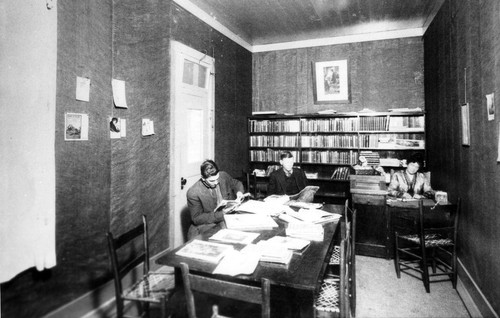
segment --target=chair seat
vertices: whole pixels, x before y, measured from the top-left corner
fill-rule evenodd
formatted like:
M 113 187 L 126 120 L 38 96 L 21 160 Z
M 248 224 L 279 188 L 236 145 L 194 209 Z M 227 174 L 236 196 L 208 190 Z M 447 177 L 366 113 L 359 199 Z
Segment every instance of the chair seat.
M 339 265 L 340 261 L 340 246 L 336 245 L 335 247 L 334 245 L 334 249 L 331 256 L 329 261 L 329 265 Z
M 169 296 L 173 291 L 175 287 L 175 276 L 171 273 L 159 273 L 151 272 L 138 282 L 128 289 L 123 292 L 123 298 L 129 300 L 136 300 L 152 302 L 159 303 L 163 296 Z
M 324 279 L 321 285 L 320 290 L 315 300 L 314 305 L 315 309 L 319 311 L 336 312 L 340 312 L 339 294 L 340 288 L 340 281 L 337 279 Z
M 427 234 L 424 236 L 425 246 L 428 247 L 451 246 L 453 245 L 453 241 L 450 239 L 442 236 L 438 234 Z M 404 235 L 399 238 L 419 244 L 420 240 L 418 235 Z

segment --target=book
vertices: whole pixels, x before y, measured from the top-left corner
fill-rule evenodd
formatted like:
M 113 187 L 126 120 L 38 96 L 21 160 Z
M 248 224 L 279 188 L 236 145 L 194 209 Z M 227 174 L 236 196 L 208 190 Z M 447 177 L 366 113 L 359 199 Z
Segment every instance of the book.
M 255 214 L 225 214 L 224 217 L 225 222 L 228 229 L 241 230 L 243 231 L 248 230 L 269 230 L 278 227 L 278 225 L 269 215 Z
M 277 112 L 275 111 L 253 111 L 252 114 L 253 116 L 258 115 L 270 115 L 277 114 Z
M 176 255 L 186 257 L 193 258 L 212 263 L 217 263 L 230 251 L 234 248 L 230 245 L 211 242 L 204 241 L 195 239 L 187 244 L 178 251 L 177 250 Z
M 340 219 L 341 215 L 317 209 L 299 209 L 298 211 L 292 210 L 287 212 L 287 214 L 300 220 L 304 222 L 320 224 L 328 222 L 336 221 L 336 220 Z
M 241 275 L 248 275 L 252 274 L 255 270 L 259 262 L 261 254 L 258 248 L 255 244 L 249 244 L 240 251 L 234 250 L 231 251 L 222 259 L 213 272 L 213 274 L 220 274 L 232 276 Z
M 250 193 L 245 193 L 241 198 L 233 200 L 222 200 L 217 206 L 214 210 L 214 212 L 218 212 L 221 211 L 224 213 L 229 213 L 233 211 L 243 203 L 246 199 L 250 197 Z
M 256 244 L 261 254 L 260 261 L 265 262 L 284 264 L 288 264 L 293 256 L 293 252 L 287 248 L 287 246 L 282 244 L 271 242 L 268 240 L 261 240 Z
M 246 232 L 242 231 L 229 229 L 221 229 L 216 233 L 209 238 L 210 240 L 214 240 L 223 242 L 239 244 L 244 244 L 246 245 L 251 243 L 261 234 L 257 233 Z
M 284 210 L 283 206 L 277 205 L 271 202 L 262 201 L 254 200 L 248 200 L 235 209 L 235 211 L 240 212 L 258 214 L 269 215 L 273 216 L 274 215 L 278 215 Z
M 315 193 L 319 190 L 319 186 L 306 186 L 306 187 L 299 192 L 299 193 L 292 195 L 288 196 L 290 200 L 294 200 L 302 202 L 312 202 L 314 198 Z
M 298 251 L 302 251 L 311 244 L 309 240 L 284 236 L 275 236 L 269 239 L 268 238 L 268 242 L 279 244 L 281 244 L 285 246 L 290 250 Z
M 286 235 L 292 237 L 300 238 L 313 241 L 322 241 L 324 237 L 324 230 L 322 225 L 320 224 L 301 222 L 290 222 L 287 226 L 286 231 Z

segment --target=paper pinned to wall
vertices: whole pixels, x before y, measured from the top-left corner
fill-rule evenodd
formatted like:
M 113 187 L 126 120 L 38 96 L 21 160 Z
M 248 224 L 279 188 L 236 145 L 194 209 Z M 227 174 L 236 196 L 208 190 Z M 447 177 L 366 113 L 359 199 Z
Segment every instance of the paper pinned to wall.
M 112 79 L 113 100 L 116 107 L 124 108 L 128 108 L 126 100 L 126 98 L 125 81 L 114 79 Z
M 154 123 L 152 120 L 148 119 L 142 119 L 142 136 L 149 136 L 154 134 Z
M 76 82 L 76 99 L 82 101 L 88 102 L 89 101 L 90 89 L 90 80 L 89 78 L 79 77 L 77 75 Z

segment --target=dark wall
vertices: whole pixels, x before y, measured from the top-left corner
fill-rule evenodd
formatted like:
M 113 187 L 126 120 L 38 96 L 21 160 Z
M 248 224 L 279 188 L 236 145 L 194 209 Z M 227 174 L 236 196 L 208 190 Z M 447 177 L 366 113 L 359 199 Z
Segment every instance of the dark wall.
M 58 4 L 58 60 L 56 113 L 56 222 L 57 267 L 41 272 L 31 269 L 2 285 L 2 317 L 40 317 L 95 289 L 111 279 L 105 236 L 109 229 L 117 235 L 138 222 L 142 213 L 148 215 L 152 240 L 151 255 L 155 254 L 168 247 L 169 180 L 170 82 L 170 39 L 173 38 L 199 50 L 205 50 L 216 57 L 216 143 L 215 156 L 222 168 L 237 176 L 247 164 L 246 128 L 246 116 L 251 113 L 251 54 L 169 1 L 78 1 L 60 0 Z M 65 142 L 63 138 L 65 112 L 78 112 L 89 114 L 89 141 Z M 127 109 L 115 108 L 112 101 L 111 78 L 126 80 Z M 75 101 L 75 88 L 76 76 L 90 77 L 91 81 L 90 103 Z M 111 140 L 109 136 L 109 116 L 116 116 L 127 120 L 127 134 L 125 138 Z M 141 137 L 141 118 L 152 119 L 155 124 L 155 136 Z
M 253 104 L 254 110 L 273 110 L 279 113 L 294 113 L 299 114 L 314 113 L 320 110 L 331 109 L 342 112 L 349 111 L 358 111 L 365 108 L 377 111 L 386 111 L 391 108 L 409 107 L 408 108 L 420 107 L 424 110 L 423 61 L 423 44 L 420 38 L 404 38 L 398 39 L 305 48 L 258 53 L 254 54 L 253 65 Z M 314 62 L 339 60 L 348 59 L 350 71 L 350 81 L 351 103 L 342 103 L 322 105 L 314 105 L 312 66 Z
M 500 166 L 497 161 L 500 115 L 497 96 L 495 106 L 495 119 L 488 122 L 485 95 L 500 91 L 500 3 L 495 0 L 459 0 L 446 2 L 424 36 L 425 51 L 426 103 L 428 123 L 427 128 L 428 133 L 427 144 L 428 153 L 433 154 L 428 159 L 429 168 L 433 173 L 432 178 L 434 186 L 448 191 L 450 197 L 462 197 L 462 212 L 460 217 L 459 244 L 459 259 L 496 312 L 500 314 L 500 275 L 496 274 L 500 271 L 500 215 Z M 461 130 L 460 107 L 466 101 L 470 106 L 470 146 L 462 146 Z
M 215 160 L 221 169 L 226 171 L 234 177 L 240 176 L 248 164 L 248 147 L 246 123 L 247 116 L 251 115 L 252 107 L 251 101 L 252 91 L 252 54 L 248 51 L 204 23 L 183 9 L 177 6 L 172 7 L 172 39 L 176 40 L 201 52 L 205 52 L 215 58 Z

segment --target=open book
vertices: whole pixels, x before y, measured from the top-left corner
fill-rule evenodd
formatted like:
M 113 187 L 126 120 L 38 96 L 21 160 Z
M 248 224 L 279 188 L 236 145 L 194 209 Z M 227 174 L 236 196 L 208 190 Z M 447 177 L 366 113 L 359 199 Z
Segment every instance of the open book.
M 198 240 L 195 239 L 187 244 L 182 248 L 175 253 L 180 256 L 198 259 L 213 263 L 218 263 L 229 251 L 233 250 L 233 246 L 225 244 L 221 244 L 217 243 Z
M 233 211 L 249 198 L 250 194 L 251 193 L 245 193 L 240 199 L 230 200 L 222 200 L 214 210 L 214 212 L 222 211 L 225 215 L 225 213 L 229 213 Z
M 319 186 L 307 186 L 297 194 L 291 195 L 271 195 L 265 198 L 264 201 L 270 203 L 285 205 L 301 208 L 315 209 L 319 208 L 323 205 L 319 203 L 312 203 L 314 198 L 315 193 L 319 190 Z

